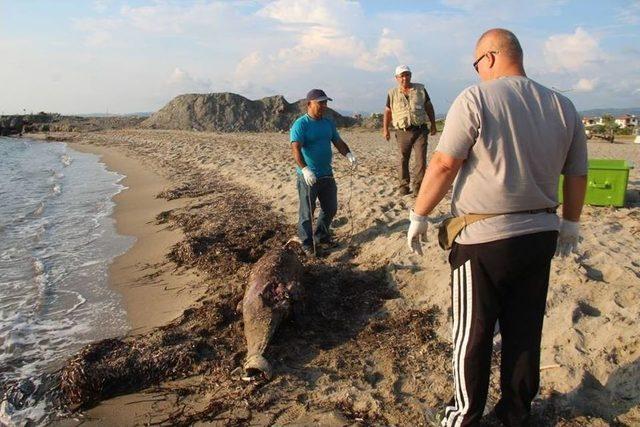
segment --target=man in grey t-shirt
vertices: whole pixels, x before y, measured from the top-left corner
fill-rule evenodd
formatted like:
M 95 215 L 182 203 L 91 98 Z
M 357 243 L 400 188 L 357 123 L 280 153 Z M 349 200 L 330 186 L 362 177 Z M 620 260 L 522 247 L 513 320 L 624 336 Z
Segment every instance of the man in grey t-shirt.
M 529 424 L 530 405 L 539 388 L 540 344 L 551 259 L 556 249 L 564 255 L 576 248 L 578 237 L 578 223 L 585 195 L 587 167 L 586 139 L 580 118 L 571 102 L 565 97 L 527 78 L 524 70 L 522 49 L 514 34 L 504 29 L 492 29 L 482 35 L 476 45 L 474 66 L 483 82 L 463 90 L 451 106 L 439 144 L 427 170 L 413 211 L 408 236 L 408 244 L 416 253 L 421 251 L 420 239 L 426 235 L 429 214 L 442 199 L 456 178 L 452 196 L 452 212 L 456 217 L 471 214 L 492 214 L 496 216 L 469 224 L 455 240 L 449 258 L 452 270 L 452 294 L 455 396 L 445 411 L 442 426 L 476 425 L 482 416 L 487 396 L 494 325 L 499 321 L 502 336 L 501 361 L 501 398 L 495 408 L 496 415 L 506 426 Z M 559 175 L 564 174 L 562 221 L 555 215 Z

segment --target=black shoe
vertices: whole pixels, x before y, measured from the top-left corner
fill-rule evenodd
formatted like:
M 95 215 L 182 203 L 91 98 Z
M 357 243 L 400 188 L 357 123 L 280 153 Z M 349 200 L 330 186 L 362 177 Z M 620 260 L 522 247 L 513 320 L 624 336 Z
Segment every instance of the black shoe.
M 402 186 L 398 188 L 398 193 L 403 196 L 406 195 L 410 194 L 411 192 L 408 186 Z
M 314 258 L 316 256 L 314 252 L 314 248 L 312 246 L 302 245 L 302 250 L 306 256 L 310 258 Z
M 339 244 L 331 238 L 329 237 L 322 239 L 319 242 L 322 248 L 330 249 L 339 246 Z

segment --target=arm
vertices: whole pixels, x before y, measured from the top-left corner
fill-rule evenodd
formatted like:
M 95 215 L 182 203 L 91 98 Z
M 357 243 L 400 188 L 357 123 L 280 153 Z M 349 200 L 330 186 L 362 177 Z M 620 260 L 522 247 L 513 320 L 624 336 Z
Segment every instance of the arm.
M 295 161 L 298 166 L 302 169 L 303 169 L 307 166 L 304 160 L 302 155 L 301 148 L 302 146 L 300 142 L 295 141 L 291 143 L 292 153 Z
M 389 124 L 390 124 L 392 117 L 391 109 L 388 107 L 386 107 L 383 114 L 383 136 L 388 142 L 390 139 Z
M 347 156 L 348 153 L 350 153 L 350 150 L 346 143 L 339 137 L 335 140 L 331 140 L 333 144 L 336 148 L 343 156 Z
M 291 143 L 293 157 L 297 165 L 300 167 L 304 180 L 309 187 L 313 186 L 316 182 L 317 178 L 312 170 L 309 168 L 304 160 L 301 150 L 302 145 L 299 141 L 295 141 Z
M 427 217 L 431 212 L 445 196 L 449 190 L 464 160 L 455 158 L 437 150 L 430 161 L 420 188 L 419 194 L 414 207 L 414 212 L 418 215 Z
M 435 135 L 437 133 L 437 129 L 436 125 L 434 108 L 430 100 L 425 103 L 425 110 L 429 118 L 430 122 L 430 133 L 431 135 Z
M 587 178 L 586 176 L 575 176 L 567 175 L 564 177 L 563 188 L 563 197 L 562 218 L 569 221 L 578 222 L 580 217 L 584 202 L 586 192 Z
M 437 147 L 424 176 L 414 208 L 410 214 L 410 225 L 407 234 L 408 245 L 414 253 L 422 254 L 421 244 L 426 238 L 429 220 L 428 216 L 447 193 L 465 160 L 476 141 L 480 125 L 478 111 L 473 98 L 467 91 L 463 91 L 455 100 L 447 115 L 448 119 Z

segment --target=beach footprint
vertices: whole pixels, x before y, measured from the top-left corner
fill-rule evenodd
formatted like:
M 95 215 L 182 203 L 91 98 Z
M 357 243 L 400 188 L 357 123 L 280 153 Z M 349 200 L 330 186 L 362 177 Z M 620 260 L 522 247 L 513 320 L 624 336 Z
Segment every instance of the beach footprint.
M 572 323 L 575 324 L 579 322 L 581 318 L 588 317 L 598 317 L 601 315 L 601 311 L 595 307 L 583 300 L 577 301 L 577 305 L 574 309 L 572 315 Z

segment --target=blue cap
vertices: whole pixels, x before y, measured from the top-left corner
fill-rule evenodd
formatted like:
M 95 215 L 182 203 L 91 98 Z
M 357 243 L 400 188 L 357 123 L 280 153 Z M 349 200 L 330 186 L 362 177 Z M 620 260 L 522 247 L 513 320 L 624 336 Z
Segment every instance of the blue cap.
M 333 101 L 333 99 L 329 98 L 323 90 L 319 89 L 313 89 L 307 93 L 306 98 L 307 101 Z

